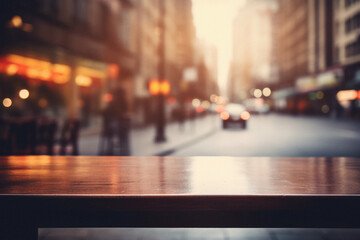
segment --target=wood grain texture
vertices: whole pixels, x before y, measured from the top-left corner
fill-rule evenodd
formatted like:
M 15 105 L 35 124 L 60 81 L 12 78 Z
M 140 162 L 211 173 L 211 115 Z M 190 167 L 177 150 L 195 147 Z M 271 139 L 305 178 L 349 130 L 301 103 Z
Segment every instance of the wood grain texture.
M 97 195 L 101 194 L 110 195 L 229 195 L 277 195 L 300 194 L 360 194 L 360 159 L 348 158 L 242 158 L 220 157 L 196 157 L 188 158 L 166 157 L 68 157 L 56 156 L 52 157 L 44 156 L 0 157 L 0 194 L 10 194 L 81 195 L 86 194 Z

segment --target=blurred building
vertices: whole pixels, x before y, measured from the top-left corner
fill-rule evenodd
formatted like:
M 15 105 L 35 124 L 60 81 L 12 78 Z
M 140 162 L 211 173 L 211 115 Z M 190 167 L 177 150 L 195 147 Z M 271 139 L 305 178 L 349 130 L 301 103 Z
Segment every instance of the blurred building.
M 360 87 L 360 31 L 359 33 L 360 25 L 360 1 L 353 1 L 345 0 L 341 1 L 337 0 L 337 1 L 333 0 L 334 10 L 334 38 L 333 42 L 334 46 L 334 62 L 345 67 L 345 87 L 350 88 L 355 88 L 358 90 Z
M 135 112 L 134 119 L 137 124 L 141 125 L 149 123 L 155 120 L 155 115 L 157 112 L 157 106 L 155 97 L 150 95 L 147 88 L 150 79 L 159 77 L 159 51 L 160 43 L 159 38 L 161 29 L 159 28 L 160 20 L 164 20 L 165 42 L 164 40 L 165 62 L 165 78 L 170 82 L 171 88 L 171 92 L 169 96 L 169 100 L 166 105 L 166 112 L 167 118 L 170 118 L 172 110 L 176 105 L 176 101 L 181 91 L 183 70 L 193 65 L 194 52 L 195 32 L 192 14 L 192 0 L 168 0 L 164 1 L 154 0 L 137 0 L 137 29 L 138 33 L 137 46 L 138 51 L 137 60 L 137 74 L 134 92 L 135 102 Z M 165 12 L 165 16 L 160 16 L 160 4 L 164 4 Z
M 329 114 L 337 109 L 336 94 L 343 84 L 343 79 L 344 67 L 340 60 L 340 50 L 336 43 L 339 36 L 341 36 L 341 24 L 336 19 L 338 7 L 346 1 L 327 1 L 323 0 L 291 1 L 279 0 L 275 26 L 276 30 L 275 39 L 276 59 L 279 71 L 279 80 L 274 93 L 275 105 L 277 110 L 291 112 L 299 114 Z
M 159 73 L 159 19 L 159 0 L 136 0 L 137 8 L 137 20 L 136 24 L 137 36 L 136 42 L 137 46 L 137 72 L 135 81 L 134 96 L 135 105 L 134 106 L 134 119 L 136 124 L 143 124 L 153 121 L 153 114 L 155 111 L 152 101 L 150 101 L 151 96 L 148 90 L 148 84 L 150 79 L 158 77 Z
M 87 125 L 94 115 L 99 115 L 106 104 L 114 99 L 113 92 L 118 88 L 124 88 L 128 105 L 127 109 L 132 113 L 135 124 L 144 124 L 152 122 L 156 113 L 154 97 L 149 95 L 148 84 L 150 79 L 159 77 L 160 20 L 164 20 L 165 46 L 165 77 L 171 84 L 171 93 L 169 97 L 176 98 L 181 93 L 182 74 L 184 69 L 194 64 L 194 53 L 195 31 L 192 16 L 192 0 L 37 0 L 15 0 L 1 5 L 0 53 L 1 95 L 2 99 L 9 98 L 13 99 L 13 105 L 1 114 L 12 114 L 16 109 L 18 115 L 40 114 L 63 117 L 82 118 Z M 29 88 L 30 95 L 28 103 L 18 100 L 17 93 L 21 88 Z M 159 9 L 162 3 L 165 7 L 165 13 L 162 17 Z M 172 100 L 166 105 L 167 109 L 177 101 Z M 31 108 L 24 106 L 31 104 Z
M 66 0 L 62 1 L 52 0 L 16 0 L 1 4 L 0 32 L 1 37 L 0 48 L 1 97 L 7 97 L 13 99 L 13 105 L 6 110 L 2 109 L 2 114 L 6 114 L 16 110 L 18 115 L 33 114 L 41 114 L 71 118 L 78 117 L 82 118 L 84 123 L 88 123 L 89 119 L 100 112 L 104 104 L 112 99 L 112 89 L 120 87 L 125 88 L 127 93 L 131 93 L 133 88 L 133 80 L 135 72 L 135 46 L 136 33 L 134 25 L 135 16 L 134 1 L 126 0 L 113 1 L 105 0 Z M 27 88 L 30 92 L 29 99 L 25 102 L 18 99 L 17 92 L 21 88 Z M 127 95 L 131 106 L 132 95 Z
M 211 95 L 215 94 L 219 94 L 219 90 L 217 82 L 218 78 L 218 55 L 216 47 L 203 41 L 198 40 L 197 43 L 195 59 L 195 63 L 197 67 L 198 79 L 196 83 L 197 95 L 198 98 L 208 100 Z
M 268 87 L 274 80 L 271 75 L 272 67 L 272 40 L 273 24 L 272 24 L 274 12 L 276 5 L 276 1 L 253 0 L 255 1 L 248 1 L 244 6 L 240 8 L 238 13 L 233 23 L 233 55 L 229 73 L 229 81 L 228 86 L 230 99 L 236 102 L 244 100 L 247 98 L 253 97 L 251 89 L 258 87 Z

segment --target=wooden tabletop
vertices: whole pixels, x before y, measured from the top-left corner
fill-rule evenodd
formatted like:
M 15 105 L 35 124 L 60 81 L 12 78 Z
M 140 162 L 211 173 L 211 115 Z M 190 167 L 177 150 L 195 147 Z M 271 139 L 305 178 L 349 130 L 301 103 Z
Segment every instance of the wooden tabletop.
M 108 157 L 13 156 L 0 158 L 0 232 L 5 231 L 8 236 L 25 235 L 16 239 L 29 239 L 26 235 L 32 232 L 35 240 L 38 227 L 264 227 L 314 227 L 318 228 L 331 227 L 347 227 L 360 228 L 360 159 L 352 158 L 244 158 L 222 157 Z
M 222 157 L 108 157 L 16 156 L 0 157 L 0 194 L 63 195 L 122 195 L 223 195 L 227 196 L 246 195 L 319 195 L 360 194 L 360 159 L 350 158 L 244 158 Z

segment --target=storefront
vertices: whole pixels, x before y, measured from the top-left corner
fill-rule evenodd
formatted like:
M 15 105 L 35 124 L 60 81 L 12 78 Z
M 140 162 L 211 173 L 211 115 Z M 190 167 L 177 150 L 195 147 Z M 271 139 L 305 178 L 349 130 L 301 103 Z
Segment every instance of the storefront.
M 110 86 L 110 81 L 114 81 L 118 78 L 119 68 L 114 64 L 108 64 L 78 57 L 66 55 L 51 61 L 51 57 L 37 56 L 29 56 L 17 54 L 7 54 L 0 57 L 0 72 L 1 90 L 2 114 L 23 116 L 28 115 L 42 115 L 54 117 L 69 118 L 80 118 L 86 126 L 93 115 L 98 115 L 105 103 L 111 99 L 108 94 Z M 22 90 L 28 93 L 26 97 L 19 94 Z
M 317 74 L 301 77 L 296 80 L 296 86 L 295 109 L 297 114 L 320 115 L 328 115 L 337 111 L 338 107 L 338 104 L 336 99 L 336 95 L 340 88 L 343 81 L 343 68 L 335 68 L 330 70 Z

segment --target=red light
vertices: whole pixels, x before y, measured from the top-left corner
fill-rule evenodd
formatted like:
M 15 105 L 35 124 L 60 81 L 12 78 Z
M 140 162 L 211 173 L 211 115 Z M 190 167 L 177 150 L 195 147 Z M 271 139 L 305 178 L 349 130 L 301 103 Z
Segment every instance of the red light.
M 108 76 L 113 79 L 114 79 L 118 78 L 120 70 L 118 65 L 116 64 L 110 64 L 108 67 Z
M 103 97 L 104 101 L 108 103 L 113 101 L 113 95 L 109 93 L 106 93 Z
M 360 89 L 357 93 L 357 99 L 360 100 Z
M 244 111 L 241 115 L 241 119 L 244 120 L 248 120 L 250 117 L 250 113 L 246 111 Z
M 224 111 L 220 114 L 221 119 L 224 120 L 228 120 L 230 117 L 229 113 L 228 113 Z

